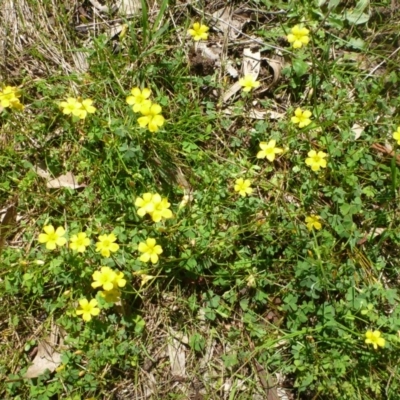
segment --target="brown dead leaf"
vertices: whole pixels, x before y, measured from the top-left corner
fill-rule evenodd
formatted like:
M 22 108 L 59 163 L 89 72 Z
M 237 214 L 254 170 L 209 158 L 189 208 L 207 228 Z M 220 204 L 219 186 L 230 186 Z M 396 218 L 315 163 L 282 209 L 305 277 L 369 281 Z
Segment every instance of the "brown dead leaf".
M 206 42 L 198 42 L 196 48 L 198 54 L 199 52 L 205 58 L 212 61 L 220 61 L 223 52 L 223 48 L 220 46 L 216 44 L 210 44 Z
M 118 7 L 118 13 L 124 16 L 129 17 L 136 14 L 140 11 L 142 7 L 141 0 L 120 0 L 120 1 L 117 7 Z
M 254 51 L 250 48 L 245 48 L 243 51 L 243 56 L 242 67 L 243 75 L 252 75 L 256 80 L 258 76 L 260 71 L 260 66 L 261 56 L 260 51 L 256 50 Z M 226 102 L 242 88 L 242 87 L 237 80 L 224 94 L 223 97 L 223 102 Z
M 186 377 L 186 359 L 185 348 L 183 344 L 175 338 L 171 337 L 169 341 L 168 346 L 168 352 L 170 363 L 171 370 L 171 374 L 175 377 Z
M 279 80 L 281 76 L 281 72 L 283 68 L 283 64 L 284 60 L 283 56 L 281 54 L 277 54 L 270 58 L 264 58 L 273 71 L 273 80 L 271 84 L 272 85 L 274 85 Z
M 377 228 L 370 230 L 364 237 L 357 242 L 358 245 L 362 245 L 363 244 L 368 240 L 370 240 L 380 235 L 386 231 L 386 228 Z
M 6 239 L 15 225 L 17 221 L 17 203 L 19 199 L 15 198 L 12 204 L 8 206 L 5 210 L 3 217 L 0 211 L 0 217 L 2 216 L 0 226 L 0 256 Z
M 38 175 L 43 178 L 47 180 L 49 180 L 51 177 L 50 173 L 45 170 L 39 166 L 34 166 L 34 170 L 37 174 Z
M 282 118 L 285 117 L 285 114 L 277 112 L 271 110 L 267 110 L 263 111 L 255 109 L 253 109 L 249 111 L 249 116 L 250 118 L 263 120 L 264 119 L 277 120 Z
M 233 62 L 230 60 L 228 60 L 227 64 L 226 62 L 225 70 L 230 76 L 234 78 L 238 78 L 239 77 L 239 73 L 235 67 L 233 66 Z
M 242 87 L 238 81 L 237 81 L 224 93 L 223 97 L 223 101 L 224 103 L 226 102 L 242 88 L 240 87 Z
M 261 62 L 261 54 L 259 50 L 254 50 L 254 51 L 250 48 L 244 48 L 243 53 L 243 58 L 242 65 L 243 75 L 252 75 L 256 80 L 258 77 L 260 72 Z
M 215 24 L 214 28 L 222 32 L 227 35 L 229 39 L 234 40 L 240 35 L 243 27 L 250 19 L 242 16 L 234 12 L 231 6 L 225 6 L 211 14 Z
M 390 148 L 389 146 L 387 147 L 376 143 L 372 145 L 371 148 L 388 156 L 393 157 L 395 154 L 392 149 L 390 145 Z M 396 155 L 396 164 L 399 165 L 400 165 L 400 155 Z
M 354 139 L 356 140 L 360 138 L 363 131 L 364 131 L 364 127 L 358 124 L 359 123 L 354 123 L 351 129 L 352 131 L 355 135 Z
M 63 187 L 67 188 L 76 189 L 88 186 L 85 184 L 79 184 L 76 180 L 75 176 L 70 172 L 68 172 L 64 175 L 62 175 L 57 178 L 48 181 L 46 185 L 47 188 L 59 188 Z
M 247 112 L 246 117 L 254 119 L 262 120 L 267 119 L 273 120 L 277 120 L 282 118 L 285 117 L 285 114 L 270 110 L 258 110 L 259 109 L 255 108 L 252 109 Z M 232 115 L 233 113 L 233 107 L 227 107 L 227 108 L 223 110 L 223 113 L 227 115 Z
M 55 348 L 63 345 L 63 341 L 64 333 L 57 326 L 53 325 L 51 334 L 49 338 L 44 339 L 40 341 L 38 346 L 37 353 L 32 363 L 29 367 L 24 376 L 26 378 L 35 378 L 43 374 L 47 369 L 52 373 L 61 363 L 61 354 Z
M 95 0 L 89 0 L 89 1 L 95 9 L 96 9 L 101 12 L 107 13 L 110 12 L 110 8 L 106 5 L 102 5 L 99 1 Z

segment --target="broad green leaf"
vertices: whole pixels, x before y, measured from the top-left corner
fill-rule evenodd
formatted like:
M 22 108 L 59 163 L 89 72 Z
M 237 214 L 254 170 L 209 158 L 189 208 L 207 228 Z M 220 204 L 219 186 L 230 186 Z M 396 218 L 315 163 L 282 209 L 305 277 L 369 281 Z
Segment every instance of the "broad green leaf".
M 300 59 L 295 59 L 293 62 L 293 69 L 296 75 L 299 77 L 303 76 L 307 71 L 308 69 L 308 64 L 302 60 Z

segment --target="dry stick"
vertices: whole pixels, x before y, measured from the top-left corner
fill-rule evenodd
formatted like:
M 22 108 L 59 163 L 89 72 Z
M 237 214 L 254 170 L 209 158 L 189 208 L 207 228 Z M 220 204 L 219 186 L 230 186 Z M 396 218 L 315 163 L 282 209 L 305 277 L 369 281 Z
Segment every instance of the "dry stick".
M 384 60 L 376 66 L 368 73 L 363 80 L 364 80 L 370 77 L 389 59 L 397 53 L 400 49 L 400 47 L 399 47 L 394 51 L 392 52 L 386 60 Z

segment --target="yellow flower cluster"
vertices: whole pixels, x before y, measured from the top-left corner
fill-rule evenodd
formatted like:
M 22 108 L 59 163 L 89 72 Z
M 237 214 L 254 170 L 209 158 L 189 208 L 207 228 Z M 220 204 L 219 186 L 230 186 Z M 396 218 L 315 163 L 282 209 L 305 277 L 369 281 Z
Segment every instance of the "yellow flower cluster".
M 96 109 L 93 105 L 93 100 L 89 99 L 83 99 L 79 97 L 78 98 L 68 97 L 67 100 L 60 103 L 60 107 L 63 109 L 63 113 L 67 115 L 71 115 L 79 118 L 80 119 L 85 119 L 88 113 L 91 114 L 95 113 Z
M 138 118 L 138 122 L 139 126 L 143 128 L 148 127 L 149 131 L 153 133 L 158 131 L 160 127 L 164 125 L 165 119 L 162 114 L 162 109 L 160 105 L 151 102 L 149 98 L 151 94 L 151 90 L 147 88 L 141 89 L 137 87 L 131 89 L 131 95 L 126 98 L 127 104 L 131 105 L 134 112 L 139 112 L 143 116 Z
M 168 219 L 173 217 L 172 211 L 170 209 L 169 211 L 170 205 L 167 198 L 161 198 L 160 194 L 154 193 L 156 194 L 148 193 L 144 193 L 142 197 L 138 197 L 135 201 L 135 205 L 138 209 L 137 214 L 142 217 L 149 214 L 154 222 L 160 222 L 163 218 Z
M 137 212 L 139 216 L 143 217 L 147 214 L 149 214 L 154 222 L 158 222 L 163 219 L 168 219 L 173 217 L 173 213 L 170 209 L 170 204 L 167 198 L 162 198 L 158 193 L 144 193 L 141 197 L 137 197 L 135 201 L 135 205 L 138 209 Z M 159 256 L 163 251 L 162 247 L 156 243 L 156 239 L 152 238 L 147 238 L 145 242 L 140 242 L 138 248 L 139 252 L 142 253 L 139 259 L 143 262 L 147 262 L 151 261 L 154 265 L 158 262 Z
M 63 246 L 67 243 L 67 239 L 63 236 L 67 233 L 63 227 L 54 228 L 53 225 L 47 225 L 43 227 L 44 233 L 39 234 L 38 239 L 39 243 L 46 244 L 46 249 L 53 250 L 58 246 Z M 104 257 L 110 257 L 111 253 L 118 251 L 119 245 L 115 242 L 117 238 L 113 233 L 110 234 L 100 235 L 96 244 L 96 252 L 98 252 Z M 85 232 L 79 232 L 79 233 L 72 235 L 69 241 L 69 245 L 70 249 L 79 253 L 83 253 L 87 250 L 85 249 L 92 243 Z
M 19 98 L 20 96 L 19 91 L 17 87 L 7 86 L 0 90 L 0 103 L 1 107 L 5 108 L 9 108 L 19 110 L 19 111 L 24 109 L 24 107 L 20 102 Z
M 107 303 L 114 303 L 120 300 L 121 296 L 120 288 L 124 287 L 127 284 L 123 273 L 119 271 L 115 271 L 108 267 L 101 267 L 99 271 L 95 271 L 92 276 L 93 280 L 91 287 L 96 288 L 100 287 L 104 290 L 99 292 L 100 296 L 104 298 Z M 76 315 L 81 316 L 84 321 L 87 322 L 91 320 L 93 316 L 98 316 L 100 312 L 98 305 L 98 301 L 95 299 L 90 300 L 90 303 L 86 298 L 79 300 L 79 308 L 76 311 Z

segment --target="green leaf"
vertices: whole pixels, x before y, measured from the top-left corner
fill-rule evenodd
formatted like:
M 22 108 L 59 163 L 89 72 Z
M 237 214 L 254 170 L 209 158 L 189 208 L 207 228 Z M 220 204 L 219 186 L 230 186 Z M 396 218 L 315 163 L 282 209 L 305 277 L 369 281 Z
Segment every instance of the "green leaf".
M 370 15 L 366 13 L 364 13 L 364 11 L 369 5 L 369 0 L 360 0 L 356 5 L 356 6 L 353 11 L 349 12 L 346 13 L 346 17 L 347 21 L 351 24 L 356 25 L 362 24 L 368 22 Z
M 205 340 L 203 336 L 198 333 L 194 333 L 189 339 L 189 346 L 195 351 L 200 352 L 204 350 L 205 346 Z
M 328 9 L 331 10 L 335 8 L 339 5 L 341 0 L 330 0 L 328 4 Z
M 224 363 L 224 366 L 227 368 L 231 368 L 237 365 L 238 363 L 237 353 L 231 353 L 233 354 L 223 355 L 221 357 Z
M 365 48 L 365 41 L 360 38 L 351 38 L 347 44 L 347 47 L 350 47 L 356 49 L 361 50 Z
M 293 62 L 293 69 L 296 75 L 299 77 L 303 76 L 307 71 L 308 69 L 308 64 L 302 60 L 300 59 L 295 59 Z

